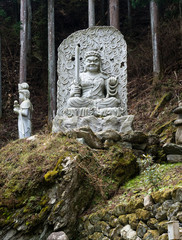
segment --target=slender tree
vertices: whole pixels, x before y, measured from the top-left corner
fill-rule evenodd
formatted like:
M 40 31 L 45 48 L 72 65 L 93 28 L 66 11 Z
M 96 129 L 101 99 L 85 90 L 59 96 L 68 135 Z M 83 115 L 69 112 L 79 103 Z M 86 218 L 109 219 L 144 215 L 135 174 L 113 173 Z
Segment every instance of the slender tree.
M 54 16 L 54 0 L 48 0 L 48 121 L 50 125 L 54 117 L 56 112 L 56 75 L 55 68 L 56 70 L 55 63 L 55 35 Z
M 180 27 L 181 41 L 181 49 L 182 47 L 182 0 L 179 0 L 179 11 L 180 15 L 179 13 L 180 21 Z
M 2 87 L 1 74 L 1 34 L 0 36 L 0 119 L 2 116 Z
M 27 54 L 30 59 L 31 51 L 31 27 L 32 17 L 32 13 L 31 0 L 27 0 Z
M 158 6 L 155 0 L 151 0 L 150 3 L 150 8 L 151 26 L 152 43 L 153 55 L 153 69 L 154 79 L 158 78 L 160 73 L 160 66 L 159 53 L 159 49 L 158 44 L 159 46 L 158 37 Z
M 128 25 L 131 31 L 132 20 L 131 13 L 131 1 L 129 0 L 127 0 L 128 12 Z
M 19 82 L 21 83 L 26 82 L 27 64 L 26 58 L 27 56 L 27 39 L 26 35 L 27 25 L 27 9 L 26 2 L 28 1 L 22 0 L 21 0 L 20 9 L 20 20 L 21 24 L 20 35 L 20 73 Z
M 89 25 L 88 23 L 89 27 L 95 26 L 95 0 L 88 0 L 88 19 Z
M 119 30 L 119 0 L 109 0 L 109 11 L 110 21 L 110 25 L 113 26 Z

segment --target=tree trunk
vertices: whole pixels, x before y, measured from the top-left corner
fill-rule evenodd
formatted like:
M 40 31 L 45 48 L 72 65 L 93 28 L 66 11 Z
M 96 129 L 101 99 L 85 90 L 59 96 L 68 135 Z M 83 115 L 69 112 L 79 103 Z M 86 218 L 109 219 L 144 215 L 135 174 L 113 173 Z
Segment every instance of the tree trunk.
M 27 54 L 27 39 L 26 35 L 27 23 L 27 14 L 26 1 L 22 0 L 21 0 L 20 9 L 20 20 L 21 24 L 20 35 L 20 75 L 19 82 L 21 83 L 26 82 L 27 62 L 26 60 Z
M 56 77 L 55 68 L 56 70 L 55 63 L 55 36 L 54 17 L 54 0 L 48 0 L 48 121 L 50 125 L 56 113 Z
M 101 25 L 104 25 L 105 21 L 105 0 L 101 0 L 100 5 L 101 12 L 101 16 L 100 21 Z
M 158 39 L 158 7 L 156 2 L 154 1 L 156 0 L 151 0 L 150 3 L 150 9 L 151 27 L 152 42 L 153 56 L 153 69 L 154 79 L 158 78 L 160 73 L 160 65 L 159 56 Z
M 1 34 L 0 36 L 0 118 L 2 118 L 2 86 L 1 73 Z
M 181 42 L 181 49 L 182 47 L 182 0 L 179 0 L 179 11 L 180 15 L 179 13 L 180 17 L 179 15 L 180 19 L 180 28 Z
M 128 26 L 131 32 L 132 21 L 131 14 L 131 4 L 130 0 L 127 0 L 128 12 Z
M 109 3 L 110 21 L 110 25 L 113 26 L 119 30 L 119 0 L 110 0 Z
M 31 29 L 32 15 L 31 0 L 27 0 L 27 14 L 28 12 L 27 21 L 27 54 L 30 59 L 31 51 Z
M 88 19 L 89 25 L 88 23 L 89 27 L 95 26 L 95 0 L 88 0 Z

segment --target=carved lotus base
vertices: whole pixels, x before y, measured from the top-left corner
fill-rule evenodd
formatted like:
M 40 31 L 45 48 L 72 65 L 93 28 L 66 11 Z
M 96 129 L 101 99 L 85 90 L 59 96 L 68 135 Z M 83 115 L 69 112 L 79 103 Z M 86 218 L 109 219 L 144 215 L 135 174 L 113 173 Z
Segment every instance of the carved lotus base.
M 125 112 L 124 112 L 123 108 L 119 107 L 105 108 L 100 108 L 92 107 L 94 108 L 88 107 L 90 108 L 83 107 L 85 108 L 68 108 L 64 110 L 64 114 L 69 117 L 73 117 L 76 116 L 80 117 L 93 116 L 99 117 L 114 116 L 120 117 L 124 115 Z
M 86 126 L 91 128 L 93 132 L 100 132 L 109 130 L 113 130 L 118 132 L 121 133 L 128 133 L 133 131 L 132 129 L 132 125 L 134 117 L 134 115 L 128 115 L 119 117 L 115 116 L 97 117 L 93 116 L 79 117 L 80 116 L 68 117 L 64 116 L 62 117 L 57 115 L 54 119 L 53 121 L 53 125 L 52 132 L 60 132 L 60 131 L 64 132 L 68 132 L 71 130 Z

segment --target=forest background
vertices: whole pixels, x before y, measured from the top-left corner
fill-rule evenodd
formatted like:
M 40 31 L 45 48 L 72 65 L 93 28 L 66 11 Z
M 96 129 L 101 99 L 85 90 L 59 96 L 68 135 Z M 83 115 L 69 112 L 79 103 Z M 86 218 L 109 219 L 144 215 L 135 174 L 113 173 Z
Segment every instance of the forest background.
M 182 18 L 181 16 L 182 0 L 158 0 L 157 2 L 159 9 L 159 24 L 158 28 L 159 36 L 159 44 L 161 68 L 161 73 L 160 77 L 155 84 L 153 80 L 152 59 L 152 50 L 150 20 L 149 4 L 149 0 L 119 0 L 119 23 L 120 31 L 124 36 L 128 46 L 128 109 L 130 113 L 135 115 L 134 129 L 138 130 L 142 130 L 147 132 L 158 128 L 161 124 L 171 122 L 175 117 L 172 111 L 182 97 L 181 88 L 182 90 L 182 56 L 181 52 L 182 46 Z M 0 21 L 2 76 L 2 117 L 0 120 L 0 146 L 2 146 L 10 140 L 17 138 L 17 117 L 13 112 L 13 101 L 18 98 L 19 69 L 20 47 L 20 1 L 14 0 L 0 0 Z M 40 133 L 44 133 L 50 130 L 47 124 L 48 104 L 48 40 L 47 26 L 48 6 L 47 1 L 41 0 L 31 0 L 32 13 L 31 30 L 31 54 L 29 54 L 27 61 L 27 81 L 30 85 L 31 99 L 34 107 L 33 120 L 33 134 Z M 55 3 L 55 44 L 56 49 L 67 36 L 76 31 L 88 27 L 88 0 L 57 0 Z M 109 1 L 105 0 L 95 0 L 96 21 L 96 25 L 109 25 Z M 163 98 L 159 112 L 156 108 Z

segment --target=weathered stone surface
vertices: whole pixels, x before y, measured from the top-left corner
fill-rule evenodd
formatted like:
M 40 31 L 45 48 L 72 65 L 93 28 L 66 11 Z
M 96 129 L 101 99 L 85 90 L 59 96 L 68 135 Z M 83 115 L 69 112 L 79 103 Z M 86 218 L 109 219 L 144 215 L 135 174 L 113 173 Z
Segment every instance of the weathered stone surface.
M 127 216 L 129 221 L 129 225 L 130 225 L 132 229 L 136 230 L 139 222 L 138 218 L 136 213 L 131 213 L 133 214 L 128 214 Z
M 169 234 L 165 233 L 163 234 L 160 236 L 159 236 L 158 240 L 168 240 L 168 235 Z
M 118 216 L 122 215 L 126 213 L 125 208 L 126 208 L 126 204 L 120 204 L 116 206 L 113 212 L 116 216 Z
M 112 228 L 115 228 L 117 226 L 118 222 L 118 218 L 117 218 L 113 215 L 110 217 L 109 224 Z
M 122 135 L 122 140 L 128 142 L 138 144 L 146 143 L 148 140 L 148 138 L 143 132 L 135 131 L 133 133 L 124 135 L 123 137 Z
M 120 215 L 118 219 L 121 225 L 125 225 L 124 226 L 128 224 L 129 223 L 128 218 L 128 216 L 126 215 Z
M 105 238 L 105 237 L 102 233 L 98 232 L 95 232 L 94 234 L 88 236 L 88 239 L 91 240 L 103 240 L 104 238 L 107 239 L 109 238 Z
M 151 215 L 149 211 L 142 209 L 137 209 L 136 211 L 136 215 L 138 219 L 145 221 L 147 221 L 150 217 Z
M 174 163 L 181 162 L 182 162 L 182 155 L 172 154 L 168 154 L 167 157 L 168 162 Z
M 8 240 L 12 238 L 16 233 L 18 231 L 14 230 L 10 230 L 4 235 L 6 236 L 3 236 L 2 240 Z
M 61 232 L 55 232 L 50 235 L 47 239 L 48 240 L 69 240 L 67 236 L 64 232 L 60 231 Z
M 94 225 L 91 224 L 89 220 L 87 220 L 84 225 L 85 230 L 88 232 L 88 235 L 93 234 L 95 229 L 94 230 Z
M 178 212 L 177 214 L 177 218 L 181 224 L 182 222 L 182 211 L 180 212 Z
M 137 199 L 135 199 L 129 200 L 131 201 L 127 204 L 125 209 L 126 213 L 131 213 L 135 212 L 136 209 L 144 207 L 143 206 L 143 199 L 141 198 Z
M 123 227 L 124 226 L 119 225 L 115 228 L 110 230 L 109 234 L 109 238 L 112 240 L 114 240 L 118 238 L 119 240 L 120 238 L 120 232 Z
M 171 192 L 168 188 L 167 190 L 159 191 L 155 192 L 151 194 L 153 199 L 155 203 L 162 203 L 166 200 L 167 200 L 171 199 Z
M 159 234 L 157 230 L 148 230 L 146 234 L 144 235 L 143 240 L 158 240 Z
M 83 138 L 87 145 L 91 147 L 92 148 L 97 148 L 95 149 L 103 148 L 103 145 L 99 138 L 95 135 L 91 129 L 87 127 L 83 127 L 79 129 L 74 131 L 76 134 L 77 138 Z
M 162 235 L 163 233 L 167 233 L 168 225 L 167 226 L 168 221 L 166 219 L 165 221 L 161 221 L 163 222 L 158 223 L 157 227 L 159 232 L 159 235 Z
M 140 221 L 137 227 L 136 233 L 137 231 L 137 236 L 138 236 L 142 239 L 144 235 L 148 230 L 148 227 L 144 222 Z
M 182 187 L 177 187 L 179 188 L 174 189 L 172 193 L 172 199 L 177 202 L 182 202 Z
M 182 155 L 182 146 L 180 145 L 175 144 L 171 143 L 167 143 L 163 145 L 163 149 L 164 151 L 167 155 L 171 154 L 175 155 L 173 154 Z
M 154 230 L 158 228 L 157 227 L 158 222 L 156 218 L 151 218 L 147 221 L 147 225 L 150 229 Z
M 162 221 L 166 219 L 167 219 L 167 211 L 162 208 L 162 206 L 161 206 L 157 209 L 157 213 L 156 216 L 155 216 L 158 221 Z
M 151 196 L 152 195 L 148 195 L 144 197 L 144 207 L 147 207 L 152 205 L 153 204 L 153 200 Z
M 119 141 L 121 138 L 120 134 L 113 130 L 106 130 L 108 131 L 97 133 L 99 134 L 96 134 L 98 137 L 99 138 L 103 141 L 102 142 L 106 140 L 113 140 L 115 142 Z
M 91 213 L 93 214 L 89 215 L 89 218 L 88 218 L 91 224 L 95 224 L 99 221 L 100 221 L 101 218 L 98 213 Z
M 127 225 L 121 229 L 120 233 L 122 238 L 127 240 L 128 239 L 132 240 L 136 240 L 137 237 L 136 232 L 137 231 L 132 230 L 131 226 L 129 225 Z
M 104 235 L 107 236 L 109 235 L 110 228 L 109 224 L 105 223 L 107 222 L 102 221 L 101 223 L 100 221 L 101 230 Z
M 55 133 L 62 131 L 62 132 L 66 133 L 72 130 L 82 127 L 89 127 L 91 128 L 93 132 L 101 132 L 111 130 L 111 129 L 118 132 L 123 133 L 132 133 L 132 124 L 134 119 L 134 115 L 127 115 L 119 117 L 115 116 L 109 116 L 100 118 L 98 117 L 93 116 L 79 117 L 76 116 L 71 118 L 63 117 L 56 116 L 53 121 L 53 127 L 52 131 Z
M 177 215 L 177 213 L 181 211 L 182 209 L 182 203 L 178 202 L 177 202 L 173 204 L 169 207 L 169 208 L 167 212 L 167 216 L 168 220 L 169 220 L 173 219 L 171 218 Z

